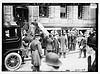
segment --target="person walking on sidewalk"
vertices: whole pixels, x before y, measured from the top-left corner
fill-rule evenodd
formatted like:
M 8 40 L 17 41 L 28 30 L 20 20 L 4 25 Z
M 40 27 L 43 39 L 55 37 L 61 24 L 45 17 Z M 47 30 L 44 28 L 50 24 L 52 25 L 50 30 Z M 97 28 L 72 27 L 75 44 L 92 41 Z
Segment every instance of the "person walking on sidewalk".
M 41 60 L 42 56 L 42 48 L 41 44 L 39 40 L 40 40 L 40 35 L 39 34 L 35 34 L 35 38 L 30 45 L 31 53 L 32 61 L 30 62 L 34 65 L 32 67 L 33 71 L 40 71 Z

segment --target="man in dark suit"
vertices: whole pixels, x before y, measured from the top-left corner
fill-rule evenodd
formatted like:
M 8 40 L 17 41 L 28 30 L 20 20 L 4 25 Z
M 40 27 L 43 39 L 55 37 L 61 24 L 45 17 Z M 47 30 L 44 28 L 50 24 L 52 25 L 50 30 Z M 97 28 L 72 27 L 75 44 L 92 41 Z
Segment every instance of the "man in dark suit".
M 84 57 L 82 58 L 86 58 L 86 41 L 84 37 L 83 37 L 79 44 L 80 51 L 79 54 L 79 58 L 81 58 L 82 51 L 84 53 Z
M 97 62 L 98 60 L 97 55 L 98 57 L 97 53 L 98 55 L 98 44 L 96 36 L 96 32 L 93 36 L 93 34 L 89 36 L 87 40 L 87 44 L 89 47 L 87 50 L 88 54 L 90 54 L 90 56 L 88 56 L 88 72 L 98 72 L 98 66 Z
M 58 54 L 59 50 L 59 42 L 57 36 L 58 35 L 54 35 L 54 41 L 53 39 L 54 45 L 55 53 Z

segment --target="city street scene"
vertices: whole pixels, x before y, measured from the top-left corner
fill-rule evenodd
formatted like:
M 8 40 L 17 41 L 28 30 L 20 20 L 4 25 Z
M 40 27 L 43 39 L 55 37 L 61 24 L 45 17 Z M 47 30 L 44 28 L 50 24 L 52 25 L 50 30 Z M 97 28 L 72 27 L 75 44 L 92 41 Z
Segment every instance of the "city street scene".
M 2 3 L 2 58 L 2 65 L 1 67 L 3 72 L 98 72 L 98 3 Z

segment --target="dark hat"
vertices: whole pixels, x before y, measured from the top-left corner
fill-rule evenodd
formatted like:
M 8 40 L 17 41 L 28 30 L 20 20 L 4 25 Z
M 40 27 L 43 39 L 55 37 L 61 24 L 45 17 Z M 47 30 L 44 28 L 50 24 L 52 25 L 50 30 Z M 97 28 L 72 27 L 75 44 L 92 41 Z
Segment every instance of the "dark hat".
M 58 55 L 55 53 L 50 53 L 52 52 L 48 53 L 47 54 L 45 60 L 46 63 L 51 66 L 61 66 L 62 64 L 60 60 L 59 59 Z
M 87 40 L 87 44 L 88 46 L 94 48 L 92 49 L 96 50 L 98 46 L 97 43 L 96 35 L 90 35 Z
M 35 25 L 35 22 L 31 22 L 31 24 Z
M 34 22 L 31 22 L 31 24 L 34 24 Z

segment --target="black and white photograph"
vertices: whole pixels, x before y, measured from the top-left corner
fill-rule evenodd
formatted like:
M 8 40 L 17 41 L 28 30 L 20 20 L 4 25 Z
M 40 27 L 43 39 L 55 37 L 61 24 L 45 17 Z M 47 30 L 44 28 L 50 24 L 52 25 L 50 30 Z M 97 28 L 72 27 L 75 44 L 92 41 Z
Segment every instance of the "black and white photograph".
M 2 2 L 2 7 L 1 12 L 0 10 L 2 16 L 1 20 L 2 24 L 1 30 L 2 34 L 2 41 L 1 48 L 2 46 L 1 53 L 1 71 L 4 72 L 98 72 L 98 25 L 99 3 L 77 3 L 69 3 L 65 2 L 61 3 L 48 3 L 42 2 L 44 3 L 20 2 Z

